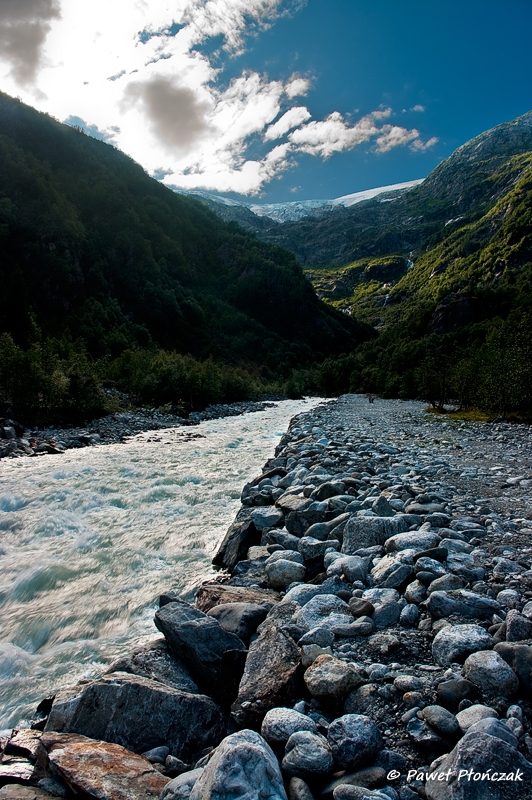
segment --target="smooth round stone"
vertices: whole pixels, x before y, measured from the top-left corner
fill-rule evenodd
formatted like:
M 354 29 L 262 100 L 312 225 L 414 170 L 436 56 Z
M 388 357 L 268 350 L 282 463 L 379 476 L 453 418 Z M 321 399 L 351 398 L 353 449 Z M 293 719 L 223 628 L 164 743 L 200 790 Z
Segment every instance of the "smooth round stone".
M 420 581 L 416 579 L 416 580 L 409 584 L 406 588 L 404 595 L 408 603 L 413 604 L 418 604 L 425 600 L 427 594 L 427 590 L 424 584 Z
M 401 611 L 399 619 L 400 624 L 405 627 L 412 627 L 416 626 L 419 620 L 420 613 L 417 605 L 413 604 L 407 604 Z
M 332 770 L 333 764 L 333 759 L 330 747 L 324 736 L 307 731 L 300 731 L 291 735 L 286 745 L 286 753 L 281 765 L 283 770 L 286 774 L 301 777 L 326 774 Z
M 460 711 L 455 715 L 461 731 L 465 733 L 471 726 L 483 719 L 492 717 L 496 719 L 498 718 L 497 712 L 492 708 L 488 706 L 480 704 L 474 704 Z
M 354 617 L 371 616 L 375 609 L 374 605 L 370 602 L 361 598 L 357 598 L 353 597 L 349 602 L 349 607 L 351 612 Z
M 382 749 L 382 737 L 375 723 L 368 716 L 353 714 L 348 714 L 334 720 L 329 727 L 327 738 L 335 760 L 340 766 L 346 768 L 364 766 L 371 764 L 379 750 Z
M 306 671 L 304 675 L 304 680 L 311 695 L 318 699 L 339 699 L 344 697 L 363 683 L 364 679 L 356 665 L 342 661 L 329 655 L 320 655 Z
M 309 717 L 290 708 L 276 707 L 267 712 L 262 723 L 261 730 L 261 734 L 268 743 L 286 743 L 293 734 L 299 731 L 308 731 L 312 733 L 317 732 L 317 724 Z
M 415 691 L 421 691 L 425 688 L 425 684 L 423 680 L 417 676 L 405 675 L 399 675 L 394 680 L 394 685 L 397 690 L 403 693 Z
M 432 705 L 424 707 L 420 713 L 424 721 L 425 721 L 439 733 L 448 736 L 452 736 L 459 731 L 459 725 L 455 716 L 446 709 L 438 705 Z
M 475 652 L 467 658 L 464 665 L 464 671 L 466 678 L 476 685 L 484 692 L 494 695 L 510 696 L 519 690 L 519 682 L 516 674 L 497 652 L 491 651 Z
M 328 628 L 321 626 L 319 626 L 307 632 L 299 639 L 298 644 L 300 646 L 308 644 L 315 644 L 321 647 L 330 647 L 333 643 L 335 637 L 333 632 Z
M 274 562 L 267 564 L 265 569 L 269 584 L 276 589 L 284 589 L 292 583 L 303 581 L 306 575 L 306 570 L 305 566 L 296 562 L 283 559 L 279 559 Z

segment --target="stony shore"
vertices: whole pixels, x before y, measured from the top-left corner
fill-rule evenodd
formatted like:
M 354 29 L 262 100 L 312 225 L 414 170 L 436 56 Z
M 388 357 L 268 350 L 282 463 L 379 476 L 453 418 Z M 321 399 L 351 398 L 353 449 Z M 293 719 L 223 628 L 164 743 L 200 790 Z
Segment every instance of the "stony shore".
M 147 410 L 133 410 L 116 413 L 95 420 L 84 427 L 29 429 L 10 419 L 0 419 L 0 458 L 18 458 L 28 456 L 59 455 L 70 449 L 124 442 L 134 436 L 144 432 L 186 426 L 197 426 L 201 421 L 215 419 L 260 411 L 271 406 L 272 402 L 260 401 L 244 401 L 236 403 L 212 405 L 200 412 L 192 412 L 185 418 L 155 409 Z
M 221 573 L 200 587 L 192 606 L 170 591 L 162 594 L 154 622 L 163 637 L 116 663 L 99 679 L 83 682 L 40 704 L 32 730 L 14 732 L 5 746 L 0 772 L 0 798 L 34 800 L 51 796 L 128 800 L 160 796 L 161 800 L 319 800 L 448 800 L 528 800 L 532 795 L 532 461 L 530 426 L 455 422 L 423 412 L 421 404 L 346 396 L 296 417 L 260 476 L 243 487 L 241 508 L 213 560 Z

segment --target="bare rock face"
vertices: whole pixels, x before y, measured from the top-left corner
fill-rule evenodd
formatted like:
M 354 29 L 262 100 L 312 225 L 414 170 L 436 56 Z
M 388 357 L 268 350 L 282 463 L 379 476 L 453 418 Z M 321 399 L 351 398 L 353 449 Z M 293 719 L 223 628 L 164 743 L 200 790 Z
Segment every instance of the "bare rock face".
M 209 746 L 215 746 L 226 734 L 226 718 L 221 709 L 207 696 L 189 694 L 148 679 L 123 673 L 113 673 L 91 683 L 81 684 L 61 692 L 56 697 L 46 727 L 46 731 L 73 733 L 121 745 L 138 754 L 162 745 L 169 746 L 172 755 L 187 762 L 196 754 Z
M 409 526 L 403 517 L 360 517 L 352 516 L 345 525 L 342 549 L 343 554 L 353 555 L 358 549 L 378 545 L 383 545 L 388 539 L 397 534 L 405 532 Z
M 188 693 L 195 694 L 201 694 L 200 690 L 190 675 L 184 663 L 169 651 L 166 641 L 161 638 L 153 641 L 129 655 L 113 663 L 109 669 L 108 673 L 119 672 L 125 672 L 151 679 Z
M 76 796 L 101 800 L 151 800 L 159 795 L 169 780 L 153 768 L 149 761 L 141 756 L 131 752 L 119 745 L 95 740 L 75 734 L 55 733 L 44 733 L 41 739 L 42 750 L 39 757 L 42 765 L 47 767 L 51 773 L 65 783 Z
M 209 761 L 203 773 L 195 784 L 190 795 L 190 800 L 225 800 L 241 798 L 267 798 L 267 800 L 286 800 L 286 795 L 277 759 L 269 746 L 259 734 L 251 730 L 242 730 L 227 737 L 219 746 Z
M 238 562 L 245 558 L 248 549 L 252 546 L 260 544 L 261 534 L 251 518 L 251 512 L 247 519 L 237 519 L 229 528 L 219 548 L 212 561 L 214 565 L 222 567 L 232 571 Z
M 30 786 L 25 786 L 17 784 L 8 784 L 0 789 L 0 800 L 50 800 L 50 794 L 36 787 Z
M 239 725 L 259 726 L 267 711 L 276 706 L 287 706 L 295 698 L 296 690 L 300 684 L 299 670 L 301 657 L 299 648 L 287 633 L 274 625 L 267 625 L 267 620 L 257 639 L 251 644 L 237 698 L 232 707 L 232 711 Z

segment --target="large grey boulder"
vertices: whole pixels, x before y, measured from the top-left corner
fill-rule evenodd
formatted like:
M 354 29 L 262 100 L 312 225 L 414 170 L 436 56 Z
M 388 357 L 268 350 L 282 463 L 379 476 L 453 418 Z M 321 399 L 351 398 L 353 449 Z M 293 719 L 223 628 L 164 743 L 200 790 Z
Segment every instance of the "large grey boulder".
M 387 553 L 397 552 L 407 549 L 414 548 L 420 551 L 427 550 L 438 546 L 442 538 L 432 531 L 409 531 L 394 535 L 387 539 L 385 543 L 385 549 Z
M 311 598 L 295 616 L 295 623 L 306 631 L 319 627 L 324 626 L 328 627 L 332 624 L 348 623 L 354 621 L 348 605 L 336 595 L 329 594 L 321 594 Z
M 347 714 L 334 720 L 329 727 L 327 738 L 335 760 L 341 767 L 348 768 L 365 766 L 371 763 L 383 745 L 381 734 L 373 721 L 367 716 L 356 714 Z
M 118 744 L 137 753 L 142 753 L 164 744 L 170 748 L 171 754 L 187 762 L 196 754 L 208 746 L 215 746 L 225 734 L 227 722 L 225 714 L 208 696 L 189 694 L 152 680 L 124 673 L 117 673 L 103 676 L 98 680 L 90 683 L 83 683 L 57 693 L 46 726 L 46 731 L 76 733 L 90 738 Z
M 195 784 L 190 795 L 190 800 L 254 800 L 259 798 L 263 800 L 287 800 L 282 778 L 278 763 L 272 750 L 259 734 L 251 730 L 244 729 L 227 737 L 218 747 L 208 762 L 202 774 Z
M 504 800 L 511 797 L 515 800 L 528 800 L 530 796 L 530 783 L 532 779 L 532 765 L 510 744 L 500 738 L 481 732 L 471 732 L 464 736 L 455 747 L 432 772 L 433 777 L 428 779 L 425 786 L 427 800 Z M 494 775 L 498 777 L 512 773 L 512 777 L 502 781 L 474 778 L 477 775 Z
M 473 624 L 448 626 L 439 631 L 432 642 L 432 653 L 435 660 L 442 666 L 448 666 L 452 663 L 462 663 L 466 657 L 475 652 L 490 649 L 493 645 L 493 638 L 484 628 Z
M 208 693 L 222 702 L 229 703 L 235 698 L 246 658 L 245 645 L 237 636 L 224 630 L 216 619 L 181 601 L 168 603 L 157 611 L 155 617 L 155 624 L 164 635 L 171 650 L 186 663 L 192 675 Z
M 524 644 L 502 642 L 496 645 L 494 649 L 501 656 L 517 675 L 522 689 L 528 694 L 532 692 L 532 647 Z
M 268 582 L 273 588 L 283 590 L 292 583 L 303 581 L 306 575 L 306 569 L 304 565 L 288 559 L 279 558 L 266 564 L 266 574 Z
M 345 525 L 343 539 L 342 552 L 347 555 L 354 555 L 357 550 L 376 545 L 383 545 L 391 537 L 408 529 L 409 525 L 401 515 L 393 517 L 382 517 L 352 516 Z
M 233 713 L 239 725 L 252 725 L 258 727 L 267 711 L 277 706 L 284 706 L 293 701 L 298 688 L 301 684 L 299 669 L 301 660 L 300 650 L 288 633 L 267 620 L 262 625 L 258 638 L 251 644 L 244 671 L 240 684 L 237 697 L 232 707 Z
M 464 671 L 465 677 L 487 694 L 507 697 L 518 691 L 519 682 L 516 674 L 497 652 L 491 651 L 482 651 L 474 653 L 467 658 L 464 664 Z
M 187 667 L 182 660 L 174 654 L 170 653 L 166 640 L 161 637 L 136 650 L 130 655 L 124 657 L 113 663 L 107 671 L 108 673 L 125 672 L 154 680 L 189 693 L 196 694 L 201 693 L 196 683 L 190 675 Z
M 251 603 L 229 603 L 227 604 L 220 604 L 216 606 L 208 612 L 208 616 L 214 617 L 225 631 L 233 634 L 247 644 L 259 625 L 263 622 L 267 615 L 272 604 L 262 605 Z
M 304 778 L 309 778 L 326 774 L 332 770 L 333 760 L 331 750 L 325 737 L 309 731 L 301 731 L 293 733 L 286 744 L 286 753 L 282 763 L 282 770 L 289 775 Z

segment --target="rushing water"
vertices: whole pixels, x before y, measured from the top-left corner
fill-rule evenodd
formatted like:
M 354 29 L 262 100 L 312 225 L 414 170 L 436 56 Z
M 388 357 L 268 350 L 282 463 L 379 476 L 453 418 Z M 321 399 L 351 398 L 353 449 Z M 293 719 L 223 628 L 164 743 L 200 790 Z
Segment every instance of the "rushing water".
M 242 485 L 261 471 L 292 416 L 316 405 L 317 400 L 283 402 L 264 411 L 202 423 L 199 427 L 170 429 L 142 434 L 123 444 L 69 451 L 62 455 L 0 462 L 0 728 L 13 726 L 31 718 L 37 702 L 58 688 L 94 674 L 157 633 L 152 620 L 159 592 L 172 588 L 189 599 L 198 583 L 213 571 L 209 561 L 238 508 Z M 187 438 L 199 433 L 203 438 Z

